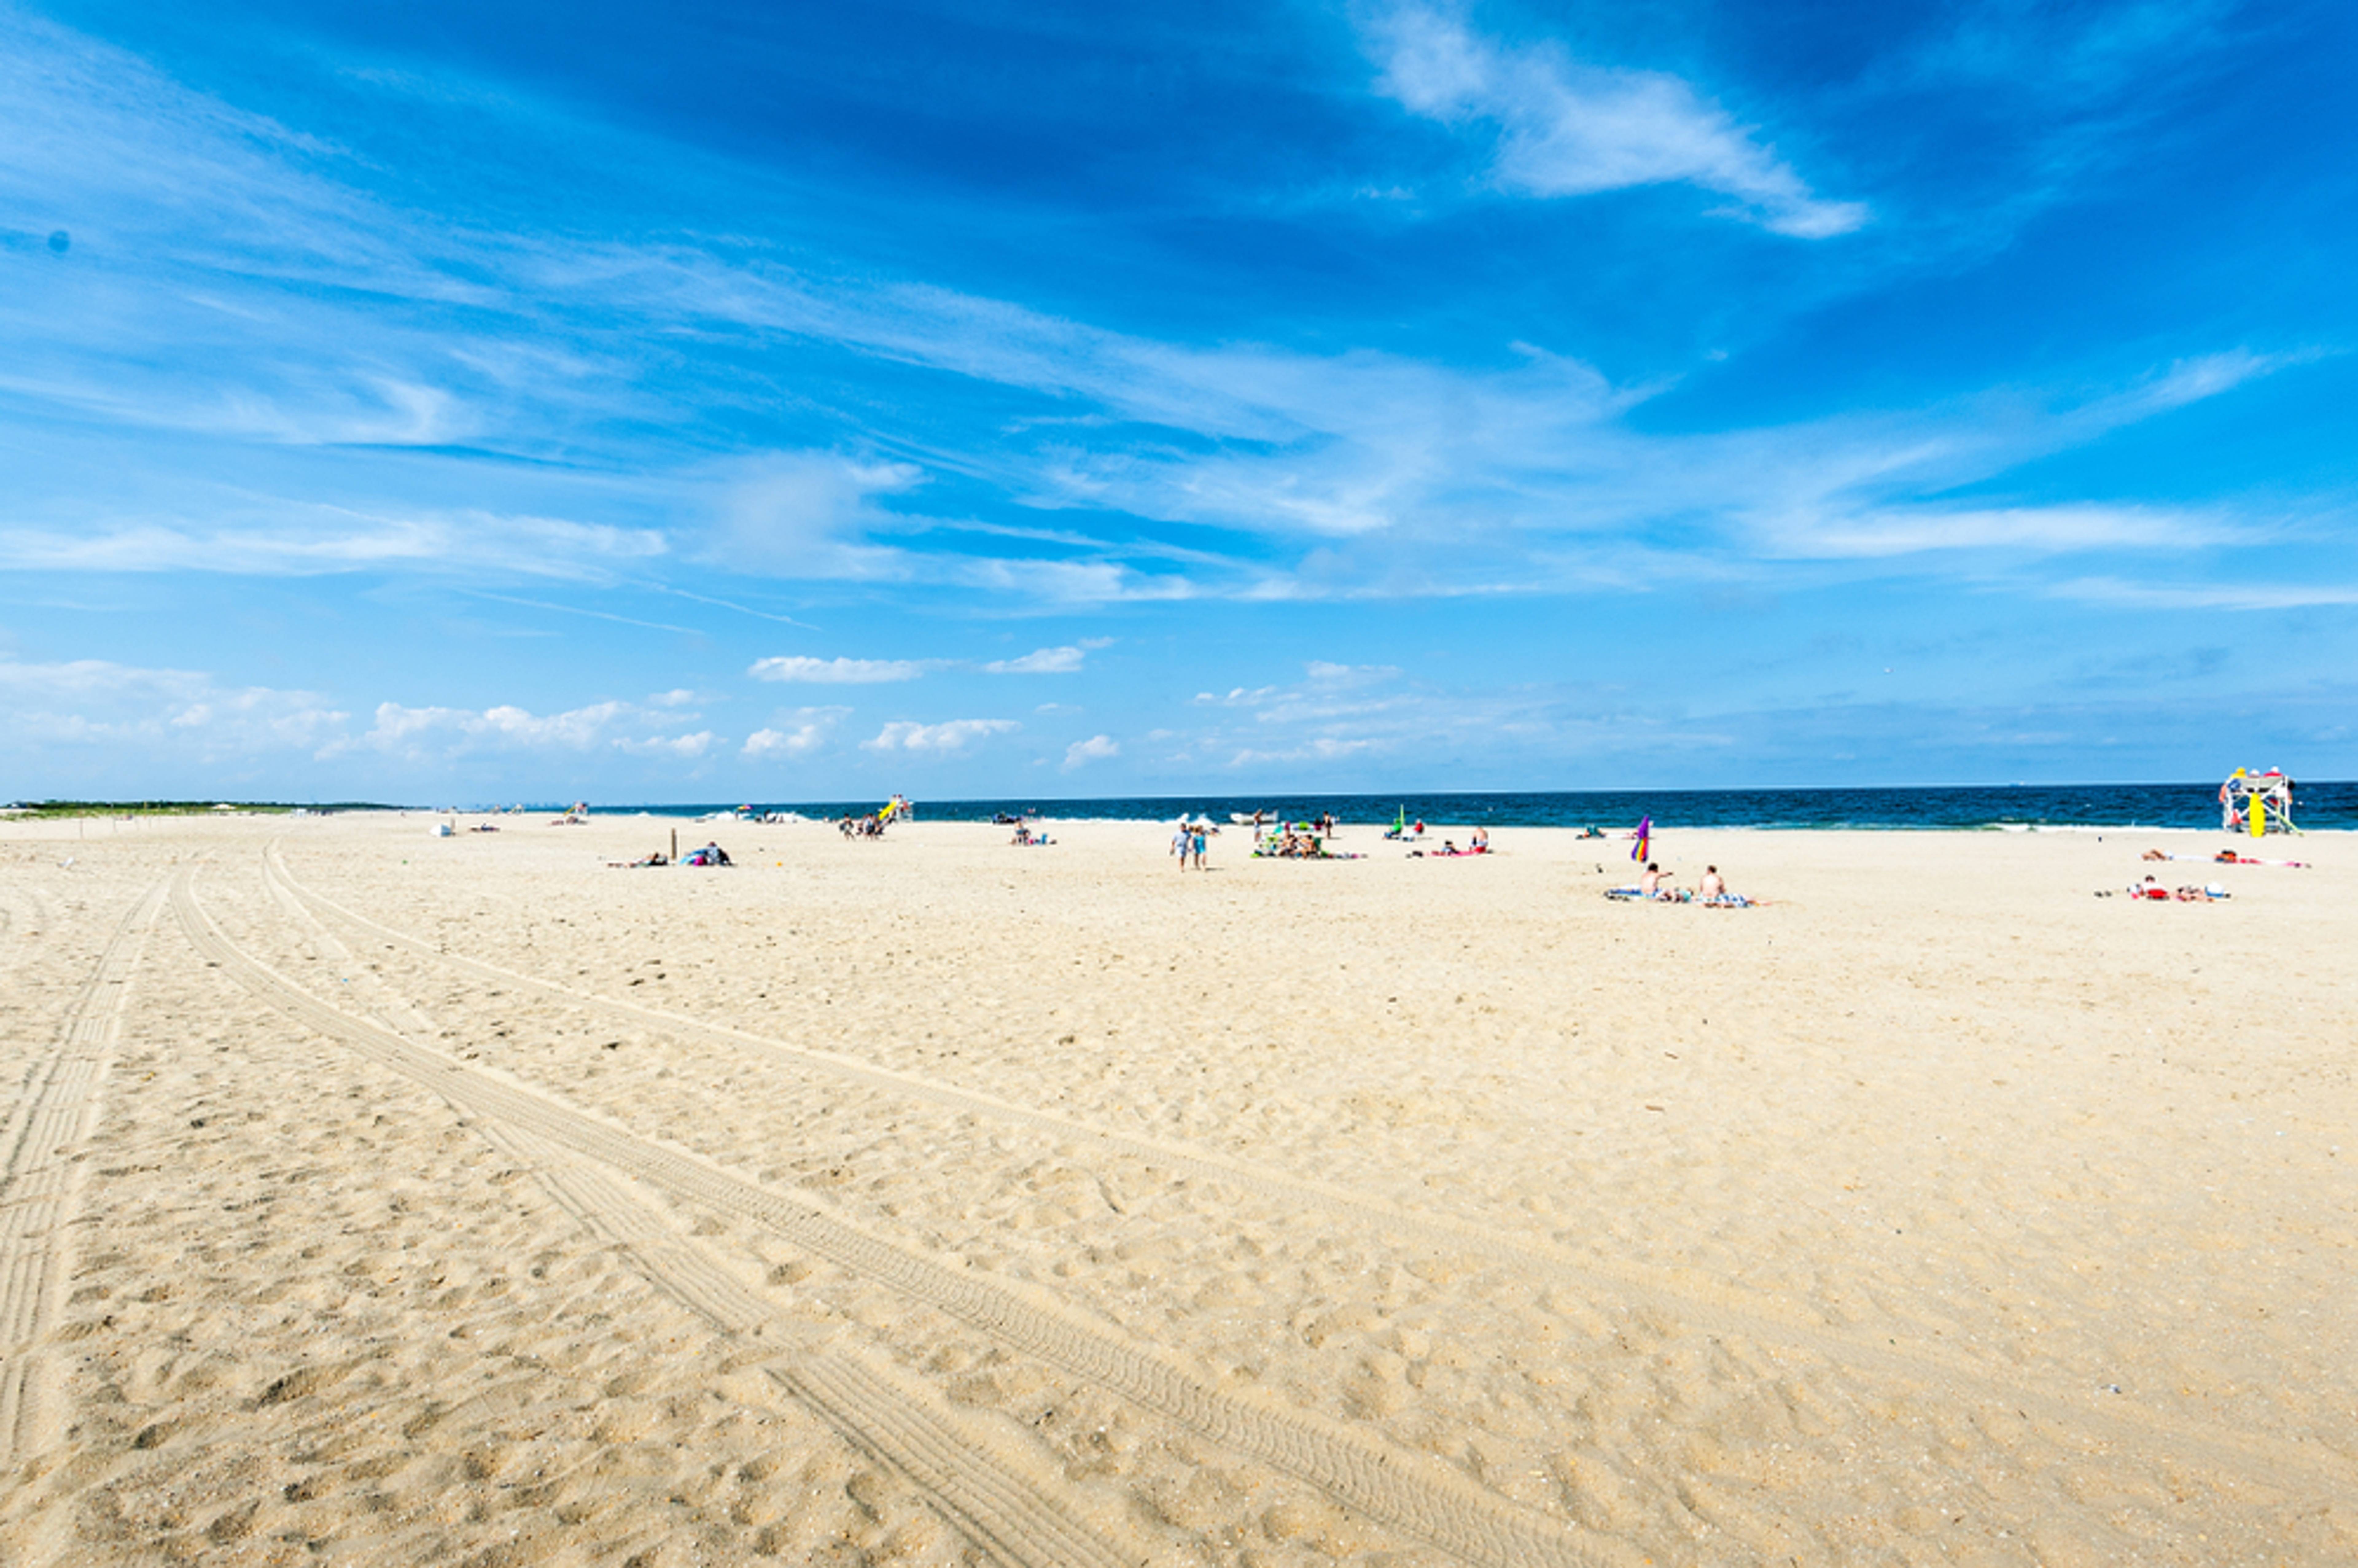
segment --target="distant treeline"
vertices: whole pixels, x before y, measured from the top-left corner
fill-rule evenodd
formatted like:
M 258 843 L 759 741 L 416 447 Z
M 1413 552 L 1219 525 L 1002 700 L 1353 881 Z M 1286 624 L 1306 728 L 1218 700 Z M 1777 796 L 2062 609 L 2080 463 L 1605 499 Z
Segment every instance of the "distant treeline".
M 17 803 L 6 808 L 22 815 L 38 816 L 175 816 L 210 813 L 221 805 L 227 805 L 241 812 L 286 813 L 299 809 L 317 812 L 393 809 L 370 802 L 307 803 L 186 801 L 87 801 L 53 799 Z

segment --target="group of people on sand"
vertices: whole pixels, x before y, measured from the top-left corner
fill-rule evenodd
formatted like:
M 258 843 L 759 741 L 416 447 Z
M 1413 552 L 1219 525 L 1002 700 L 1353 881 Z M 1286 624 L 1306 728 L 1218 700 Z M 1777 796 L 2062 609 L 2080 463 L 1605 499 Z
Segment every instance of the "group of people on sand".
M 1472 831 L 1467 848 L 1458 848 L 1453 839 L 1444 839 L 1441 849 L 1433 851 L 1412 849 L 1408 858 L 1456 858 L 1487 854 L 1490 852 L 1488 835 L 1486 827 L 1477 827 Z
M 1332 829 L 1322 832 L 1324 822 L 1314 821 L 1274 829 L 1261 838 L 1253 851 L 1256 858 L 1319 859 L 1357 859 L 1357 855 L 1340 855 L 1327 849 L 1326 840 Z
M 1011 845 L 1022 847 L 1044 847 L 1053 845 L 1055 840 L 1044 831 L 1035 832 L 1028 823 L 1018 817 L 1015 821 L 1015 831 L 1010 840 Z
M 2226 899 L 2231 895 L 2223 885 L 2215 882 L 2200 886 L 2189 884 L 2171 888 L 2161 883 L 2156 876 L 2148 873 L 2141 882 L 2132 883 L 2125 892 L 2133 899 L 2166 902 L 2210 902 Z
M 882 815 L 848 815 L 838 820 L 837 825 L 840 833 L 847 838 L 871 840 L 881 840 L 889 819 Z
M 1182 821 L 1175 830 L 1170 852 L 1177 858 L 1180 869 L 1184 871 L 1192 863 L 1197 871 L 1206 871 L 1207 838 L 1217 830 L 1207 823 Z
M 1679 888 L 1663 871 L 1658 861 L 1649 860 L 1635 887 L 1608 890 L 1607 896 L 1657 902 L 1698 903 L 1718 907 L 1750 907 L 1753 900 L 1732 892 L 1715 865 L 1709 865 L 1694 889 Z

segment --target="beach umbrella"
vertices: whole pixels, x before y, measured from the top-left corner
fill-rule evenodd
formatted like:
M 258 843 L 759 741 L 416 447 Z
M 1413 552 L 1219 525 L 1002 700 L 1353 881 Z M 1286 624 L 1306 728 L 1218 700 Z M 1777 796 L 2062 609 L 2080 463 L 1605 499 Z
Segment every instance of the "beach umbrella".
M 1650 841 L 1651 819 L 1649 814 L 1642 818 L 1634 835 L 1635 840 L 1630 857 L 1634 861 L 1642 861 L 1647 858 Z

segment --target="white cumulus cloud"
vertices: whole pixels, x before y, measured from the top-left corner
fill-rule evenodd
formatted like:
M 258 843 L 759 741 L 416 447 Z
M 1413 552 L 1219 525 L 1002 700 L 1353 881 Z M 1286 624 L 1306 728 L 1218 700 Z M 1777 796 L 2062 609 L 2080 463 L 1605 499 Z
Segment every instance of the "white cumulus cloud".
M 986 672 L 995 674 L 1053 674 L 1079 672 L 1084 666 L 1085 650 L 1078 646 L 1067 645 L 1040 649 L 1017 658 L 987 663 L 982 666 Z
M 292 748 L 309 749 L 332 737 L 350 717 L 318 693 L 258 687 L 226 687 L 205 672 L 133 666 L 99 659 L 31 664 L 0 659 L 0 728 L 11 736 L 11 746 L 28 752 L 56 742 L 93 742 L 148 748 L 194 748 L 208 758 Z
M 502 704 L 481 709 L 383 702 L 375 708 L 372 729 L 359 736 L 339 739 L 319 753 L 324 758 L 364 748 L 413 760 L 498 751 L 571 751 L 616 750 L 631 753 L 693 759 L 704 755 L 719 739 L 709 732 L 673 732 L 699 715 L 664 703 L 672 694 L 664 694 L 650 704 L 610 700 L 549 714 L 538 714 L 519 706 Z
M 1016 721 L 1001 719 L 958 719 L 930 725 L 909 721 L 888 721 L 874 739 L 861 743 L 865 750 L 954 752 L 963 750 L 970 741 L 1021 728 Z
M 1064 771 L 1071 771 L 1092 762 L 1112 758 L 1120 754 L 1120 745 L 1108 735 L 1100 734 L 1072 743 L 1067 749 L 1063 765 Z
M 836 722 L 850 710 L 843 708 L 806 708 L 781 720 L 783 728 L 765 727 L 748 737 L 741 750 L 747 757 L 795 758 L 810 754 L 823 746 Z

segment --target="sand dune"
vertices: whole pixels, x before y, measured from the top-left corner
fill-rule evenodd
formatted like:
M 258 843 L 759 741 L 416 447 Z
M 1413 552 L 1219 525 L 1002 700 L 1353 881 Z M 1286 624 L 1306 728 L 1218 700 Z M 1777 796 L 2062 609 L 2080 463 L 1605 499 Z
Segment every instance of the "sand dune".
M 2358 1303 L 2353 1303 L 2358 874 L 2341 834 L 2304 840 L 2311 870 L 2142 863 L 2144 848 L 2212 849 L 2193 834 L 1668 833 L 1660 849 L 1687 881 L 1713 860 L 1768 905 L 1743 911 L 1613 903 L 1623 845 L 1507 830 L 1483 860 L 1409 860 L 1359 828 L 1357 862 L 1250 862 L 1229 835 L 1207 876 L 1175 871 L 1152 827 L 1073 823 L 1049 849 L 1011 849 L 1000 829 L 917 822 L 866 845 L 811 825 L 726 828 L 734 871 L 608 869 L 665 842 L 654 821 L 428 838 L 423 816 L 0 827 L 0 1562 L 1085 1563 L 2334 1563 L 2358 1556 Z M 2090 896 L 2150 871 L 2232 888 L 2225 903 L 2151 904 Z

